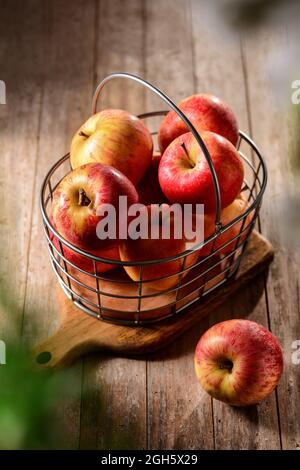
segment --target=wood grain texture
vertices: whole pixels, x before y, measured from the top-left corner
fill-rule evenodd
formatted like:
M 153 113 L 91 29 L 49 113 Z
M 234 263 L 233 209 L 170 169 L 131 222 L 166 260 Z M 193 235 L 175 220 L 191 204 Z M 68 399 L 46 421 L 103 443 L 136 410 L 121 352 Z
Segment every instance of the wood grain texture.
M 71 2 L 60 0 L 1 1 L 0 36 L 0 79 L 7 83 L 7 105 L 0 107 L 1 164 L 0 187 L 2 196 L 0 245 L 2 249 L 0 266 L 1 296 L 0 339 L 7 335 L 14 323 L 17 335 L 22 331 L 25 342 L 35 343 L 48 337 L 58 326 L 58 306 L 55 294 L 56 282 L 51 270 L 41 229 L 38 202 L 39 186 L 49 166 L 67 151 L 72 134 L 89 115 L 92 92 L 98 81 L 109 73 L 120 70 L 138 74 L 159 86 L 176 100 L 198 91 L 212 92 L 228 101 L 236 112 L 241 128 L 250 132 L 265 154 L 269 170 L 269 183 L 261 213 L 262 230 L 274 245 L 276 254 L 267 280 L 262 274 L 220 306 L 210 315 L 164 350 L 138 359 L 113 357 L 109 354 L 92 354 L 74 367 L 77 383 L 72 397 L 62 397 L 61 411 L 68 429 L 68 446 L 72 448 L 239 449 L 300 448 L 300 418 L 299 414 L 300 386 L 299 366 L 291 364 L 292 342 L 300 338 L 299 307 L 299 255 L 286 242 L 286 233 L 282 231 L 283 196 L 292 187 L 293 173 L 287 154 L 295 145 L 295 135 L 279 104 L 274 101 L 267 64 L 273 50 L 285 54 L 289 47 L 286 28 L 258 31 L 252 36 L 243 37 L 243 47 L 236 40 L 229 44 L 215 32 L 198 0 L 75 0 Z M 194 347 L 199 337 L 211 324 L 227 318 L 244 316 L 269 326 L 282 342 L 285 356 L 285 370 L 277 392 L 257 407 L 236 411 L 210 398 L 200 388 L 195 379 L 193 368 Z M 100 108 L 109 106 L 124 107 L 135 113 L 165 108 L 161 102 L 133 83 L 116 81 L 108 85 L 99 104 Z M 6 294 L 14 291 L 14 303 Z
M 248 104 L 247 85 L 244 60 L 239 36 L 228 38 L 221 33 L 217 31 L 210 18 L 204 17 L 197 1 L 192 2 L 195 61 L 195 68 L 196 86 L 205 92 L 210 92 L 222 97 L 231 105 L 235 112 L 241 129 L 250 132 L 252 117 Z M 216 401 L 212 401 L 212 412 L 214 421 L 215 449 L 229 449 L 233 447 L 237 449 L 262 448 L 280 448 L 280 441 L 278 435 L 278 419 L 276 406 L 275 393 L 271 398 L 260 407 L 251 411 L 241 410 L 237 412 Z M 261 278 L 255 278 L 251 284 L 229 302 L 225 303 L 210 319 L 210 325 L 228 318 L 250 316 L 252 320 L 268 325 L 268 316 L 264 288 Z M 253 297 L 254 292 L 258 294 Z M 256 418 L 252 419 L 255 414 Z
M 52 355 L 51 359 L 45 366 L 60 367 L 91 351 L 109 351 L 124 355 L 150 353 L 164 347 L 173 342 L 215 309 L 228 298 L 232 296 L 262 270 L 268 267 L 273 258 L 273 249 L 269 242 L 262 237 L 258 233 L 254 232 L 241 262 L 240 269 L 234 278 L 210 294 L 206 296 L 198 303 L 187 308 L 183 315 L 178 315 L 171 319 L 150 326 L 136 327 L 122 326 L 100 321 L 88 315 L 84 314 L 69 300 L 65 296 L 61 289 L 57 288 L 57 296 L 60 300 L 60 311 L 61 319 L 58 331 L 35 348 L 34 354 L 37 358 L 46 351 Z
M 284 227 L 285 213 L 289 209 L 286 204 L 286 196 L 293 193 L 293 186 L 295 182 L 291 160 L 292 153 L 295 149 L 296 135 L 299 131 L 291 123 L 282 109 L 282 103 L 276 99 L 269 79 L 268 70 L 272 70 L 266 57 L 271 59 L 273 54 L 283 54 L 288 46 L 287 30 L 283 27 L 265 29 L 255 36 L 250 36 L 244 40 L 245 59 L 247 64 L 250 102 L 256 104 L 251 106 L 253 136 L 265 153 L 268 166 L 269 184 L 261 214 L 263 232 L 272 240 L 276 253 L 275 261 L 271 268 L 267 284 L 269 321 L 271 330 L 277 335 L 283 347 L 285 359 L 285 367 L 282 379 L 278 388 L 278 403 L 282 444 L 283 449 L 300 449 L 300 383 L 299 366 L 292 363 L 292 342 L 300 338 L 299 305 L 299 284 L 300 278 L 299 269 L 300 253 L 288 244 L 289 227 Z M 287 91 L 290 87 L 290 83 L 286 83 Z M 272 114 L 272 119 L 270 119 L 270 109 Z
M 43 78 L 42 66 L 43 60 L 43 52 L 38 42 L 42 32 L 42 11 L 35 8 L 36 4 L 33 0 L 28 2 L 19 9 L 16 1 L 1 4 L 0 49 L 0 61 L 1 79 L 5 81 L 7 90 L 7 104 L 0 106 L 1 152 L 1 174 L 0 178 L 1 198 L 1 207 L 0 211 L 1 227 L 0 239 L 1 253 L 0 273 L 1 283 L 1 312 L 0 329 L 1 337 L 11 334 L 21 335 L 27 274 L 35 180 L 35 171 L 37 158 Z
M 39 194 L 41 185 L 48 168 L 69 149 L 70 140 L 73 133 L 88 116 L 93 86 L 93 59 L 94 29 L 94 8 L 85 8 L 85 1 L 79 0 L 71 3 L 54 0 L 49 2 L 35 2 L 35 9 L 41 13 L 40 25 L 41 31 L 36 41 L 43 58 L 40 64 L 35 64 L 43 74 L 43 88 L 41 104 L 38 138 L 38 147 L 35 153 L 37 160 L 34 191 L 33 192 L 33 215 L 31 229 L 30 249 L 23 326 L 23 340 L 30 344 L 48 336 L 56 328 L 58 307 L 57 300 L 54 294 L 56 282 L 47 258 L 48 254 L 43 236 L 39 206 Z M 65 445 L 75 449 L 79 444 L 82 366 L 80 361 L 73 369 L 74 382 L 72 396 L 61 396 L 60 413 L 64 420 L 67 432 Z
M 213 430 L 210 398 L 195 384 L 193 373 L 192 347 L 195 343 L 195 332 L 187 332 L 156 359 L 147 360 L 147 387 L 148 419 L 147 440 L 149 449 L 186 448 L 213 448 Z M 147 0 L 145 9 L 146 51 L 145 57 L 146 63 L 145 75 L 148 80 L 156 84 L 172 98 L 175 102 L 194 93 L 195 89 L 194 78 L 193 38 L 191 32 L 191 11 L 189 2 L 169 0 L 163 2 Z M 165 109 L 160 100 L 151 98 L 147 96 L 148 109 Z M 205 320 L 199 325 L 197 333 L 199 337 L 207 327 L 208 322 Z M 187 371 L 187 379 L 191 396 L 187 396 L 186 383 L 183 379 L 183 371 Z M 206 423 L 204 428 L 202 422 Z
M 126 359 L 107 355 L 96 355 L 84 361 L 83 390 L 89 391 L 83 395 L 81 415 L 80 448 L 146 448 L 146 367 L 144 361 L 130 361 Z M 132 0 L 116 1 L 105 0 L 97 2 L 97 13 L 95 19 L 96 30 L 94 50 L 95 54 L 94 86 L 109 73 L 121 70 L 143 76 L 144 44 L 143 1 Z M 116 80 L 107 85 L 99 102 L 99 109 L 106 107 L 124 108 L 134 113 L 144 112 L 144 92 L 142 88 L 127 80 Z
M 239 408 L 229 407 L 215 400 L 213 403 L 215 437 L 216 449 L 228 448 L 241 449 L 248 449 L 251 445 L 251 449 L 280 449 L 280 439 L 278 425 L 278 419 L 276 405 L 275 393 L 274 393 L 258 405 L 245 408 Z M 255 278 L 253 282 L 249 282 L 246 289 L 240 290 L 230 304 L 227 312 L 221 311 L 211 317 L 211 324 L 233 318 L 246 318 L 263 324 L 268 327 L 266 315 L 266 302 L 264 288 L 264 280 L 265 272 Z M 228 423 L 230 423 L 230 433 L 228 429 Z

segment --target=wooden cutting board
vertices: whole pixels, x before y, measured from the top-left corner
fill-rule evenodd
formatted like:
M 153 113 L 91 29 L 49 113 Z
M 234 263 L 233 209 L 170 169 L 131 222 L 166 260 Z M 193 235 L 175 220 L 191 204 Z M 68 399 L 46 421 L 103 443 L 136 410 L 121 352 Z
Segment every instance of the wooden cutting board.
M 167 320 L 144 326 L 124 326 L 112 324 L 96 319 L 81 311 L 68 299 L 58 286 L 57 293 L 59 298 L 61 322 L 58 331 L 52 336 L 34 348 L 34 357 L 36 362 L 43 367 L 60 367 L 66 365 L 82 355 L 92 351 L 104 350 L 123 355 L 135 355 L 153 352 L 169 344 L 207 315 L 261 271 L 267 267 L 272 260 L 274 255 L 272 245 L 263 237 L 254 231 L 246 249 L 238 271 L 236 275 L 217 289 L 186 309 L 182 313 Z

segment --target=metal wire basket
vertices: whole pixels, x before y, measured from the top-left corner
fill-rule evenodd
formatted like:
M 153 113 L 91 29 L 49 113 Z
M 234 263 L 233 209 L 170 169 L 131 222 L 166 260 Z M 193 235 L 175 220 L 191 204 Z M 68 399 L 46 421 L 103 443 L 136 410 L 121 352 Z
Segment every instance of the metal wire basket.
M 226 282 L 235 275 L 238 269 L 245 249 L 257 218 L 267 180 L 267 172 L 263 158 L 257 146 L 246 134 L 240 131 L 237 147 L 244 164 L 245 177 L 242 189 L 243 198 L 250 203 L 243 214 L 223 226 L 221 222 L 221 212 L 220 189 L 211 157 L 201 137 L 188 119 L 167 96 L 154 86 L 138 77 L 124 73 L 117 73 L 108 76 L 99 84 L 94 95 L 92 107 L 93 114 L 96 113 L 98 98 L 106 83 L 115 78 L 125 78 L 135 81 L 149 89 L 157 95 L 180 116 L 193 134 L 202 149 L 212 174 L 216 200 L 215 232 L 204 241 L 203 246 L 210 246 L 208 256 L 201 257 L 191 266 L 186 264 L 187 257 L 199 248 L 199 246 L 172 257 L 142 262 L 123 262 L 94 256 L 71 244 L 58 233 L 51 222 L 50 212 L 53 193 L 61 180 L 70 170 L 69 153 L 62 157 L 48 172 L 42 185 L 40 202 L 44 229 L 52 266 L 60 284 L 66 295 L 80 309 L 98 319 L 118 324 L 137 325 L 158 322 L 181 312 Z M 152 290 L 149 279 L 143 279 L 143 270 L 148 264 L 166 263 L 178 259 L 182 260 L 180 272 L 154 279 L 160 281 L 176 276 L 176 285 L 162 291 Z M 66 255 L 70 250 L 88 261 L 93 269 L 86 270 L 72 261 Z M 132 265 L 139 267 L 140 277 L 138 281 L 130 280 L 122 267 Z M 165 115 L 168 111 L 157 111 L 140 115 L 139 118 L 149 120 Z M 99 263 L 109 264 L 113 269 L 103 273 L 99 272 Z M 225 243 L 221 243 L 225 233 L 233 234 Z

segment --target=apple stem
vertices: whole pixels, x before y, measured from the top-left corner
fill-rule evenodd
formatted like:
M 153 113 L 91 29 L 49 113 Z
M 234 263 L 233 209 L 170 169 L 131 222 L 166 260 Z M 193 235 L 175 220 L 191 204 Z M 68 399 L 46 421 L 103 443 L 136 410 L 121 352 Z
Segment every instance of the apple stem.
M 82 131 L 81 130 L 78 134 L 78 135 L 83 137 L 88 138 L 89 136 Z
M 196 167 L 195 166 L 195 164 L 190 157 L 187 150 L 185 143 L 183 142 L 181 145 L 181 146 L 183 149 L 188 161 L 192 168 Z
M 87 206 L 89 205 L 91 201 L 87 196 L 85 192 L 81 187 L 79 190 L 79 197 L 78 204 L 81 206 Z

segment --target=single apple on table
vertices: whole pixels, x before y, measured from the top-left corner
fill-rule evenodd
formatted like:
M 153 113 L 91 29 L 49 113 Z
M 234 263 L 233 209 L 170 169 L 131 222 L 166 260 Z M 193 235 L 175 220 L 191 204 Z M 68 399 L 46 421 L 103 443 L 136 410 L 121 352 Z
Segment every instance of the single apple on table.
M 72 171 L 64 177 L 55 190 L 53 195 L 52 208 L 52 217 L 57 230 L 61 236 L 74 245 L 87 251 L 96 250 L 103 251 L 117 244 L 117 239 L 110 239 L 100 240 L 97 235 L 97 225 L 106 216 L 98 215 L 103 204 L 109 204 L 115 207 L 117 225 L 120 214 L 118 213 L 120 196 L 127 196 L 127 202 L 128 206 L 138 202 L 138 195 L 135 188 L 128 178 L 119 171 L 109 166 L 98 163 L 91 163 L 82 166 Z
M 110 165 L 117 169 L 127 176 L 131 182 L 135 185 L 139 182 L 145 173 L 151 162 L 153 147 L 152 137 L 145 125 L 140 119 L 126 111 L 117 109 L 106 109 L 92 116 L 81 126 L 72 139 L 70 154 L 71 165 L 74 170 L 84 164 L 94 162 Z
M 208 164 L 200 146 L 190 131 L 176 138 L 168 147 L 163 154 L 159 167 L 159 183 L 165 195 L 173 204 L 175 202 L 197 204 L 204 204 L 204 209 L 205 213 L 215 212 L 216 199 L 212 175 Z M 203 140 L 210 154 L 215 169 L 219 184 L 221 197 L 221 208 L 224 208 L 231 204 L 240 192 L 242 186 L 244 175 L 244 169 L 242 161 L 239 154 L 235 148 L 228 140 L 221 136 L 212 132 L 206 131 L 201 134 Z
M 172 213 L 168 217 L 168 204 L 162 204 L 161 206 L 153 205 L 145 206 L 148 216 L 148 238 L 128 239 L 120 243 L 120 259 L 124 262 L 136 262 L 140 263 L 144 261 L 159 260 L 178 255 L 186 251 L 188 243 L 184 235 L 179 239 L 175 239 L 175 220 Z M 196 263 L 198 256 L 197 251 L 187 255 L 185 263 L 183 257 L 174 260 L 148 264 L 143 266 L 142 273 L 142 281 L 150 281 L 144 283 L 144 287 L 152 288 L 158 290 L 166 290 L 175 286 L 179 281 L 182 270 L 190 267 Z M 139 282 L 141 273 L 139 264 L 132 266 L 124 266 L 125 270 L 131 279 Z M 152 223 L 152 230 L 155 224 L 159 238 L 151 238 L 151 211 L 155 210 L 160 211 L 160 217 Z M 163 233 L 163 225 L 170 222 L 170 238 L 164 238 Z M 187 274 L 188 270 L 183 273 L 183 277 Z M 159 280 L 158 278 L 164 278 Z
M 217 97 L 209 94 L 197 94 L 186 98 L 178 103 L 178 107 L 186 116 L 196 128 L 199 132 L 208 131 L 214 132 L 228 139 L 234 146 L 237 144 L 239 132 L 237 122 L 234 114 L 230 107 L 223 101 Z M 170 111 L 165 117 L 162 122 L 159 129 L 158 138 L 159 146 L 162 153 L 174 139 L 190 130 L 175 111 Z
M 263 326 L 253 321 L 241 319 L 233 319 L 216 324 L 206 331 L 197 344 L 195 355 L 195 369 L 197 377 L 204 390 L 217 399 L 234 406 L 246 406 L 256 404 L 268 396 L 274 389 L 278 383 L 283 369 L 283 354 L 279 343 L 275 336 Z
M 158 170 L 161 158 L 161 152 L 154 152 L 151 163 L 148 169 L 137 187 L 137 189 L 139 196 L 139 202 L 145 205 L 168 203 L 167 199 L 163 193 L 159 184 L 158 177 Z

